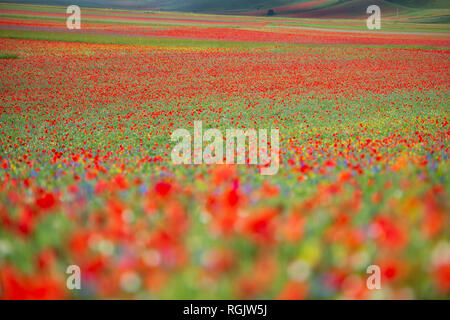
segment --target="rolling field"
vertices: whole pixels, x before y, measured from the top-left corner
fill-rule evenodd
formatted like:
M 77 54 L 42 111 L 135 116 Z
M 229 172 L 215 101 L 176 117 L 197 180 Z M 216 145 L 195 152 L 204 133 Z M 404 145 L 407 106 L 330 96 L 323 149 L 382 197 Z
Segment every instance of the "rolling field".
M 0 299 L 318 299 L 450 299 L 450 205 L 449 120 L 450 35 L 447 24 L 418 23 L 405 19 L 383 21 L 383 32 L 366 32 L 364 19 L 327 20 L 92 9 L 82 9 L 82 30 L 66 30 L 65 7 L 0 4 Z M 204 128 L 280 129 L 280 168 L 274 176 L 261 176 L 262 165 L 174 165 L 171 159 L 173 131 L 181 127 L 193 132 L 195 121 L 202 121 Z M 80 266 L 82 290 L 68 290 L 66 269 L 70 265 Z M 368 265 L 381 267 L 381 290 L 370 290 L 366 285 Z

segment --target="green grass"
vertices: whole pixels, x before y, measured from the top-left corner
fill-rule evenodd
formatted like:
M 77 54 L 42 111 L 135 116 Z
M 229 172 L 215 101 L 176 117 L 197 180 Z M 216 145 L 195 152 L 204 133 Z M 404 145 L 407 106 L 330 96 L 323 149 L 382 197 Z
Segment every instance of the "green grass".
M 399 5 L 412 8 L 448 8 L 449 5 L 448 0 L 425 0 L 427 1 L 421 0 L 386 0 L 386 2 L 388 2 Z
M 17 54 L 13 53 L 0 53 L 0 59 L 17 59 L 20 57 Z
M 263 47 L 267 48 L 285 46 L 289 46 L 289 44 L 279 44 L 259 42 L 245 42 L 202 40 L 186 39 L 164 38 L 136 37 L 121 36 L 98 34 L 89 34 L 74 32 L 55 32 L 33 31 L 12 30 L 0 29 L 0 38 L 19 39 L 27 39 L 53 41 L 77 42 L 86 43 L 129 45 L 142 45 L 168 47 L 197 47 L 220 48 L 248 48 Z

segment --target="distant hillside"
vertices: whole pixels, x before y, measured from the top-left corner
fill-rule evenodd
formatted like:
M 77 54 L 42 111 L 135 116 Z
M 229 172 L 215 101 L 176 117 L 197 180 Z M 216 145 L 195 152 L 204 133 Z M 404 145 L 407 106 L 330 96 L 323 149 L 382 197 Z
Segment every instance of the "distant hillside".
M 338 0 L 110 0 L 106 1 L 98 0 L 52 0 L 45 1 L 39 0 L 0 0 L 2 2 L 10 2 L 57 5 L 69 5 L 75 3 L 83 7 L 117 8 L 124 9 L 140 9 L 155 10 L 223 14 L 237 14 L 266 15 L 271 8 L 275 15 L 287 16 L 310 17 L 320 18 L 321 17 L 353 17 L 359 15 L 363 15 L 368 5 L 375 4 L 380 5 L 383 11 L 396 11 L 401 10 L 405 11 L 409 8 L 420 9 L 450 9 L 450 0 Z

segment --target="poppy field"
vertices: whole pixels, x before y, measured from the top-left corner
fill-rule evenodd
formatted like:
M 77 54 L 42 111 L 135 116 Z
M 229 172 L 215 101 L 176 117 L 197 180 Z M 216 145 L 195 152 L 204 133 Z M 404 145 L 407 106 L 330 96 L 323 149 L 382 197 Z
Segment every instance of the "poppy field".
M 0 299 L 450 299 L 450 206 L 449 119 L 450 35 L 346 33 L 278 27 L 258 18 L 199 16 L 182 19 L 168 15 L 149 25 L 140 25 L 137 16 L 95 22 L 96 16 L 78 32 L 63 30 L 65 21 L 29 13 L 27 18 L 7 16 L 0 24 Z M 173 165 L 171 133 L 180 127 L 191 131 L 195 121 L 203 121 L 203 128 L 280 129 L 280 170 L 273 176 L 260 175 L 261 165 Z M 77 265 L 81 272 L 81 290 L 69 290 L 66 284 L 69 265 Z M 381 289 L 371 290 L 367 285 L 367 267 L 376 264 L 381 270 Z M 1 8 L 4 15 L 23 15 L 27 13 Z

